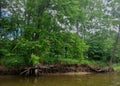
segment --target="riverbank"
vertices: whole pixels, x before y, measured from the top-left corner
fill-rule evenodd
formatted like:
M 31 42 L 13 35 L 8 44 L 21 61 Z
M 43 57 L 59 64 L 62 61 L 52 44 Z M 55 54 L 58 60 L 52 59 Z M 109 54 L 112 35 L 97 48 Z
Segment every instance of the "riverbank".
M 120 72 L 120 63 L 115 63 L 117 64 L 113 64 L 113 67 L 115 71 Z
M 93 74 L 93 72 L 67 72 L 65 73 L 53 73 L 43 74 L 43 76 L 46 75 L 50 75 L 54 76 L 61 75 L 84 75 Z
M 20 75 L 29 76 L 33 76 L 48 75 L 46 74 L 51 75 L 82 75 L 80 74 L 84 75 L 83 74 L 98 73 L 113 72 L 114 72 L 114 69 L 113 68 L 108 66 L 104 67 L 92 65 L 82 64 L 55 64 L 47 65 L 47 64 L 45 65 L 39 64 L 31 67 L 19 68 L 8 68 L 1 66 L 0 67 L 0 75 Z

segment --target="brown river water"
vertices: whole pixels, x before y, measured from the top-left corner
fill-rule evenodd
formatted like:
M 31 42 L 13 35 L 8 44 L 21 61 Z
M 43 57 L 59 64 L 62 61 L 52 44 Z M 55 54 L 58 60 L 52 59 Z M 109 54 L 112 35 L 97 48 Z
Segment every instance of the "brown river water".
M 37 77 L 30 77 L 14 76 L 0 76 L 0 86 L 120 86 L 120 73 L 112 73 L 110 74 L 95 74 L 79 75 L 48 75 Z

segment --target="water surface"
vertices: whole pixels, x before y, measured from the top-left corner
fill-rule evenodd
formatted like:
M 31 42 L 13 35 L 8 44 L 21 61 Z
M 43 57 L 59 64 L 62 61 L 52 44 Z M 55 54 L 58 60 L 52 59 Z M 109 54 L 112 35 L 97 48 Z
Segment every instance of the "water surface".
M 120 86 L 120 73 L 114 73 L 110 74 L 97 74 L 81 75 L 53 75 L 55 76 L 49 75 L 38 77 L 29 77 L 13 76 L 0 76 L 0 86 Z

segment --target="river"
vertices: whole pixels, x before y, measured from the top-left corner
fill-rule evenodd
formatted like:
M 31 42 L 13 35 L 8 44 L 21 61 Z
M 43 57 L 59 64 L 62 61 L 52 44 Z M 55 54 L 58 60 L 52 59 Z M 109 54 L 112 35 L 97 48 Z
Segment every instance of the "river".
M 112 73 L 110 74 L 96 74 L 80 75 L 48 75 L 37 77 L 30 77 L 14 76 L 0 76 L 0 86 L 120 86 L 120 73 Z

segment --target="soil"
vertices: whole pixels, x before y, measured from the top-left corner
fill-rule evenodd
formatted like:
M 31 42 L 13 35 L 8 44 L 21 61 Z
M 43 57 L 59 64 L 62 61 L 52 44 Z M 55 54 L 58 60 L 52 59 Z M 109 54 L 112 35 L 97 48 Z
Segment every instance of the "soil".
M 92 65 L 80 64 L 57 64 L 45 65 L 39 64 L 31 67 L 19 68 L 21 69 L 14 68 L 10 69 L 12 68 L 8 68 L 1 66 L 0 67 L 0 75 L 18 75 L 33 76 L 37 76 L 50 74 L 55 75 L 59 75 L 57 74 L 62 75 L 69 75 L 82 74 L 97 73 L 103 73 L 110 72 L 114 72 L 114 69 L 112 67 L 108 66 L 104 67 Z

